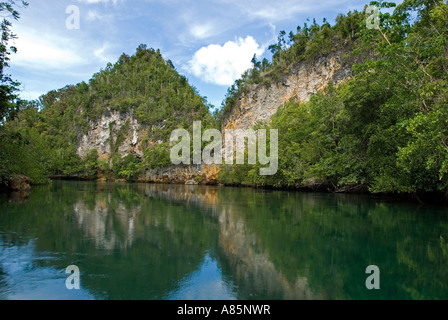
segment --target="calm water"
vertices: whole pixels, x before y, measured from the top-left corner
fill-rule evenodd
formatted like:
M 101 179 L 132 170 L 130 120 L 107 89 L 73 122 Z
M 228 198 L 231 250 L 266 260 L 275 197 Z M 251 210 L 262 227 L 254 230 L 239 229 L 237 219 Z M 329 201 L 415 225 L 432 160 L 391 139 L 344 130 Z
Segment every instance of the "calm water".
M 0 197 L 0 299 L 251 299 L 448 299 L 448 212 L 446 208 L 387 202 L 363 196 L 333 195 L 231 188 L 74 182 L 54 182 L 51 186 L 35 187 L 27 199 Z M 377 264 L 381 271 L 381 290 L 368 291 L 366 287 L 366 267 Z M 64 271 L 70 264 L 80 267 L 81 290 L 68 290 L 64 284 L 69 275 Z

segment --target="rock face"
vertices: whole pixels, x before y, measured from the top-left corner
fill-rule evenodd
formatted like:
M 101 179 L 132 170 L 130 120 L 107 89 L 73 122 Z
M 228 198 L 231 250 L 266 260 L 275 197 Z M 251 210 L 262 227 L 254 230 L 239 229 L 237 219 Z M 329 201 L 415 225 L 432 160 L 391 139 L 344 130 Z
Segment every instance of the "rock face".
M 90 130 L 81 137 L 77 150 L 78 155 L 82 158 L 86 157 L 90 150 L 97 149 L 100 160 L 109 159 L 112 153 L 112 148 L 116 148 L 123 158 L 130 154 L 140 158 L 144 156 L 142 145 L 143 138 L 147 135 L 148 127 L 139 123 L 131 112 L 126 113 L 114 112 L 104 113 L 101 118 L 90 123 Z M 189 166 L 174 166 L 157 170 L 148 170 L 145 176 L 139 179 L 140 182 L 166 183 L 174 183 L 183 184 L 187 183 L 202 184 L 217 184 L 219 171 L 217 167 L 212 165 L 193 165 Z M 152 142 L 156 145 L 162 141 Z
M 121 113 L 117 111 L 110 111 L 102 115 L 99 120 L 91 121 L 89 131 L 81 137 L 77 152 L 80 157 L 84 158 L 90 150 L 97 149 L 100 159 L 104 159 L 109 157 L 111 153 L 111 149 L 117 142 L 118 136 L 123 139 L 118 147 L 118 152 L 124 156 L 132 154 L 138 157 L 143 157 L 143 151 L 141 146 L 141 142 L 146 133 L 147 127 L 142 125 L 133 117 L 132 113 Z M 126 132 L 121 132 L 123 127 Z
M 31 180 L 29 177 L 22 175 L 19 175 L 12 177 L 9 182 L 9 187 L 12 191 L 19 192 L 26 192 L 30 190 L 31 188 L 30 183 L 31 185 Z
M 192 185 L 203 184 L 214 185 L 218 184 L 218 178 L 219 170 L 217 166 L 213 165 L 193 165 L 187 166 L 183 165 L 181 166 L 174 166 L 162 169 L 156 170 L 148 170 L 145 179 L 141 182 L 166 183 L 174 183 Z
M 343 59 L 344 52 L 335 52 L 329 55 L 317 57 L 312 63 L 303 61 L 290 68 L 290 72 L 281 76 L 278 82 L 268 85 L 264 84 L 252 85 L 246 93 L 242 95 L 233 107 L 233 109 L 223 122 L 223 130 L 250 129 L 258 122 L 268 122 L 280 107 L 292 99 L 302 102 L 307 102 L 313 94 L 322 90 L 332 81 L 336 85 L 351 76 L 351 67 L 353 62 L 344 61 L 354 59 Z M 148 127 L 140 123 L 133 115 L 131 110 L 126 113 L 108 110 L 97 120 L 91 122 L 89 131 L 80 137 L 77 152 L 80 157 L 85 158 L 90 150 L 96 149 L 101 160 L 108 159 L 117 151 L 124 157 L 130 154 L 140 158 L 144 156 L 142 144 L 144 137 L 148 137 Z M 164 169 L 147 171 L 146 175 L 140 178 L 140 182 L 206 184 L 217 184 L 219 169 L 214 166 L 174 166 Z M 162 141 L 150 141 L 149 143 L 156 145 Z M 159 129 L 163 130 L 163 126 Z
M 302 102 L 307 102 L 313 94 L 323 90 L 332 81 L 335 85 L 351 76 L 351 69 L 352 63 L 343 60 L 343 54 L 336 52 L 327 56 L 321 56 L 316 59 L 312 63 L 303 61 L 292 67 L 289 73 L 282 75 L 277 83 L 273 83 L 268 86 L 264 84 L 252 85 L 249 89 L 247 93 L 242 95 L 234 106 L 230 114 L 224 119 L 223 124 L 224 129 L 249 129 L 253 127 L 256 122 L 269 122 L 270 118 L 277 112 L 278 108 L 292 99 Z

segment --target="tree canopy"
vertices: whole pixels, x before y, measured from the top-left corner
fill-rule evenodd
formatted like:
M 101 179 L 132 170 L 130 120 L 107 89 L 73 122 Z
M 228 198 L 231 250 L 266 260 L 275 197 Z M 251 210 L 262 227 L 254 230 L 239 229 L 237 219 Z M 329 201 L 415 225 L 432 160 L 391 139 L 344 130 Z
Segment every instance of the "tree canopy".
M 330 84 L 326 91 L 314 95 L 308 103 L 304 104 L 292 101 L 279 109 L 267 128 L 279 129 L 281 155 L 279 172 L 273 177 L 261 177 L 252 174 L 256 168 L 232 168 L 222 171 L 223 180 L 240 183 L 284 187 L 300 187 L 323 188 L 338 191 L 368 190 L 372 192 L 403 193 L 448 192 L 448 186 L 448 112 L 448 5 L 442 1 L 422 0 L 406 0 L 390 14 L 380 14 L 380 30 L 366 28 L 366 12 L 355 12 L 339 16 L 335 25 L 331 27 L 327 25 L 298 28 L 298 34 L 291 34 L 292 44 L 285 47 L 283 39 L 285 33 L 280 33 L 278 45 L 272 47 L 274 55 L 273 63 L 264 72 L 264 77 L 269 77 L 282 64 L 287 67 L 290 63 L 306 58 L 315 50 L 320 53 L 325 52 L 324 39 L 351 39 L 352 52 L 357 53 L 366 49 L 374 53 L 373 58 L 354 66 L 352 78 L 336 88 Z M 258 66 L 254 66 L 237 90 L 231 89 L 224 108 L 231 110 L 235 99 L 244 89 L 244 84 L 253 81 Z M 394 3 L 372 2 L 379 7 L 395 7 Z
M 280 144 L 279 171 L 275 176 L 258 176 L 260 165 L 222 166 L 220 178 L 222 183 L 282 187 L 306 188 L 336 191 L 360 191 L 400 193 L 448 192 L 448 5 L 440 0 L 406 0 L 399 5 L 383 1 L 371 2 L 379 8 L 393 8 L 393 13 L 380 13 L 379 29 L 366 27 L 369 15 L 366 9 L 339 15 L 332 26 L 325 19 L 321 25 L 314 20 L 289 33 L 280 32 L 277 43 L 270 46 L 272 61 L 252 59 L 253 67 L 231 86 L 221 109 L 212 114 L 206 100 L 176 71 L 172 61 L 163 59 L 159 51 L 140 44 L 133 56 L 123 54 L 115 64 L 110 63 L 88 81 L 46 93 L 37 101 L 20 101 L 15 95 L 15 83 L 4 72 L 14 48 L 8 48 L 8 42 L 13 36 L 9 31 L 10 23 L 4 21 L 0 56 L 2 83 L 6 88 L 1 98 L 0 180 L 17 173 L 29 174 L 35 183 L 44 181 L 50 174 L 77 175 L 94 178 L 99 171 L 107 172 L 112 177 L 133 180 L 145 169 L 161 168 L 170 164 L 168 138 L 173 129 L 182 128 L 190 130 L 194 120 L 202 120 L 205 129 L 220 126 L 214 121 L 226 119 L 239 99 L 252 85 L 269 86 L 301 62 L 311 62 L 321 55 L 340 52 L 342 47 L 352 57 L 363 56 L 362 63 L 354 65 L 351 78 L 335 87 L 331 82 L 325 91 L 315 94 L 308 103 L 299 103 L 293 100 L 281 107 L 269 123 L 256 128 L 279 129 Z M 95 149 L 83 160 L 76 153 L 76 147 L 81 136 L 87 132 L 92 121 L 111 111 L 130 114 L 149 129 L 145 142 L 145 155 L 142 159 L 118 154 L 116 141 L 109 159 L 99 160 Z M 13 0 L 0 3 L 0 11 L 8 12 L 13 20 L 18 18 Z M 149 140 L 162 142 L 158 144 L 147 144 Z

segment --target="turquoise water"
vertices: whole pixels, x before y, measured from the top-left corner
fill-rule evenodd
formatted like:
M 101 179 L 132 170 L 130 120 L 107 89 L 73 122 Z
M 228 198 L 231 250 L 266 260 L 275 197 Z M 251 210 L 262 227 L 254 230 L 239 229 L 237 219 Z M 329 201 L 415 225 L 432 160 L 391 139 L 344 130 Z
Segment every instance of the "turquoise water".
M 54 181 L 50 186 L 34 187 L 28 197 L 14 197 L 0 196 L 0 299 L 77 299 L 222 300 L 274 300 L 281 299 L 294 300 L 311 299 L 328 300 L 389 299 L 448 299 L 448 209 L 442 207 L 393 202 L 367 196 L 341 195 L 217 187 Z M 380 290 L 368 290 L 366 286 L 366 268 L 371 265 L 379 266 Z M 72 265 L 79 267 L 80 290 L 68 290 L 66 268 Z

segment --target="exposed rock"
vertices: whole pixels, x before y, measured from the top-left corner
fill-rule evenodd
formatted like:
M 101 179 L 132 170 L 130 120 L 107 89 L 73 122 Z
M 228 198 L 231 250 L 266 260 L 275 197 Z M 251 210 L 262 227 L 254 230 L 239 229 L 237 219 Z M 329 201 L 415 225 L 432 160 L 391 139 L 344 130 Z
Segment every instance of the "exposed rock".
M 142 144 L 143 137 L 147 135 L 147 126 L 139 124 L 131 113 L 107 112 L 99 119 L 90 123 L 90 130 L 81 139 L 77 151 L 78 155 L 82 158 L 86 157 L 90 150 L 97 149 L 100 160 L 108 159 L 112 153 L 111 147 L 117 143 L 117 137 L 121 135 L 119 145 L 116 146 L 122 158 L 130 154 L 142 158 L 144 155 Z M 197 184 L 217 184 L 219 170 L 216 166 L 202 165 L 197 166 L 192 165 L 190 166 L 172 166 L 167 168 L 156 170 L 148 170 L 146 175 L 137 181 L 142 182 L 167 183 L 175 183 L 184 184 L 188 181 L 192 180 Z M 163 141 L 158 141 L 153 144 L 159 144 Z M 128 129 L 123 132 L 123 128 Z
M 155 170 L 148 170 L 145 178 L 140 180 L 141 182 L 164 183 L 191 184 L 197 184 L 214 185 L 218 184 L 218 178 L 219 170 L 217 166 L 213 165 L 181 165 L 179 166 L 173 166 L 166 168 Z
M 351 77 L 351 66 L 356 61 L 347 62 L 343 57 L 346 52 L 335 52 L 329 55 L 317 57 L 313 62 L 303 61 L 290 68 L 289 73 L 281 75 L 278 81 L 269 85 L 263 84 L 249 86 L 247 93 L 243 94 L 235 104 L 232 111 L 223 121 L 223 128 L 228 130 L 237 129 L 251 129 L 258 122 L 268 122 L 280 107 L 292 99 L 302 102 L 307 102 L 314 93 L 324 90 L 331 80 L 335 85 Z M 80 138 L 77 151 L 80 157 L 85 158 L 90 150 L 97 149 L 100 160 L 109 159 L 116 150 L 124 157 L 130 154 L 140 158 L 144 157 L 144 151 L 142 145 L 143 138 L 148 136 L 148 127 L 138 122 L 138 119 L 133 116 L 132 111 L 127 112 L 109 111 L 103 114 L 101 118 L 90 123 L 90 130 Z M 218 184 L 218 175 L 219 171 L 216 166 L 196 165 L 189 166 L 174 166 L 157 170 L 149 170 L 144 177 L 139 178 L 139 182 L 170 183 L 177 183 L 182 184 L 195 182 L 201 184 Z M 153 145 L 157 145 L 163 141 L 149 142 Z
M 131 112 L 125 113 L 121 113 L 117 111 L 111 111 L 102 115 L 100 119 L 90 122 L 90 130 L 81 137 L 78 147 L 77 152 L 81 158 L 85 158 L 90 150 L 97 149 L 99 155 L 101 159 L 108 158 L 112 152 L 111 147 L 117 142 L 117 138 L 122 128 L 128 127 L 127 131 L 122 133 L 123 135 L 122 139 L 123 139 L 118 147 L 118 152 L 124 156 L 131 154 L 139 157 L 143 157 L 143 151 L 141 145 L 142 138 L 146 133 L 146 126 L 141 125 L 133 116 Z
M 9 180 L 9 187 L 12 191 L 21 192 L 26 192 L 30 190 L 31 188 L 31 180 L 29 177 L 22 175 L 16 175 Z
M 351 69 L 352 63 L 344 62 L 340 51 L 326 56 L 321 56 L 315 59 L 312 63 L 303 61 L 291 68 L 290 72 L 280 77 L 279 81 L 268 86 L 264 84 L 252 85 L 246 93 L 242 95 L 234 106 L 232 111 L 224 120 L 224 129 L 250 129 L 258 122 L 268 122 L 280 107 L 292 99 L 302 102 L 308 102 L 312 95 L 325 89 L 331 80 L 335 85 L 351 76 Z

